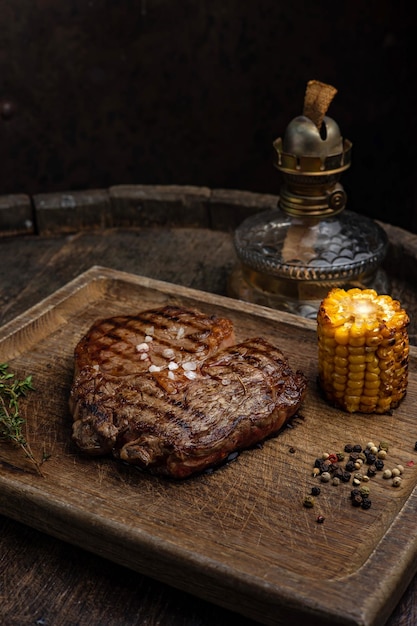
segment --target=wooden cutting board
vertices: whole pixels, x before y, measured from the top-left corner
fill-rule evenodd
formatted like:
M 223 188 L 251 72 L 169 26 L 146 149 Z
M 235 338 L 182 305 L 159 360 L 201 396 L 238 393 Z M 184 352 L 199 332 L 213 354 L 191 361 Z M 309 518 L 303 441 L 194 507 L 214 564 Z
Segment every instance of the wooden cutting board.
M 37 457 L 49 458 L 42 465 L 44 477 L 34 474 L 26 459 L 6 442 L 0 445 L 0 513 L 140 572 L 269 625 L 293 623 L 316 624 L 383 625 L 417 569 L 417 451 L 417 419 L 415 413 L 417 389 L 416 348 L 411 348 L 409 385 L 406 399 L 392 415 L 380 416 L 348 415 L 327 406 L 316 389 L 317 364 L 315 323 L 282 312 L 96 266 L 0 329 L 0 362 L 6 362 L 19 378 L 32 373 L 35 390 L 21 404 L 21 412 L 27 423 L 28 438 Z M 71 418 L 67 404 L 73 372 L 73 347 L 98 317 L 134 312 L 169 303 L 192 305 L 203 311 L 230 317 L 234 321 L 238 341 L 258 334 L 275 343 L 288 355 L 292 367 L 302 369 L 309 378 L 309 391 L 300 412 L 282 432 L 259 448 L 242 452 L 236 460 L 214 471 L 180 482 L 153 477 L 108 458 L 84 458 L 71 442 Z M 405 466 L 401 488 L 395 488 L 379 474 L 370 480 L 372 507 L 368 510 L 353 507 L 349 499 L 351 484 L 320 484 L 312 474 L 314 460 L 324 452 L 338 452 L 348 443 L 365 445 L 369 441 L 391 443 L 385 467 Z M 303 500 L 315 484 L 322 488 L 312 510 L 303 507 Z

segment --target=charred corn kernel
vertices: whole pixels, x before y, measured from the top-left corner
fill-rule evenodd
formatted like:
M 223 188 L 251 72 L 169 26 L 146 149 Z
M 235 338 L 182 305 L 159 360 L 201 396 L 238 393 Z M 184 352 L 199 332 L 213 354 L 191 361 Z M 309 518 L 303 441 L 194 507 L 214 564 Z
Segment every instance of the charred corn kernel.
M 396 407 L 406 394 L 408 378 L 408 366 L 409 344 L 407 328 L 409 323 L 408 315 L 399 302 L 386 295 L 379 295 L 372 289 L 354 289 L 346 290 L 337 288 L 330 291 L 321 304 L 317 318 L 319 383 L 327 400 L 336 406 L 348 412 L 385 413 Z

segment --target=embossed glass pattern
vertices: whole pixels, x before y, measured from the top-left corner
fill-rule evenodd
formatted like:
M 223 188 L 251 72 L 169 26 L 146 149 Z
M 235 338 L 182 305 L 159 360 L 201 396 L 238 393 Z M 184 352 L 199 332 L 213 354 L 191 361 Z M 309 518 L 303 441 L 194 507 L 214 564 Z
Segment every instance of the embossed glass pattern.
M 278 277 L 299 280 L 325 281 L 332 280 L 350 280 L 379 266 L 386 253 L 388 243 L 385 231 L 375 222 L 363 216 L 347 211 L 331 217 L 318 219 L 292 217 L 278 209 L 257 214 L 245 220 L 235 231 L 235 246 L 239 259 L 252 269 Z

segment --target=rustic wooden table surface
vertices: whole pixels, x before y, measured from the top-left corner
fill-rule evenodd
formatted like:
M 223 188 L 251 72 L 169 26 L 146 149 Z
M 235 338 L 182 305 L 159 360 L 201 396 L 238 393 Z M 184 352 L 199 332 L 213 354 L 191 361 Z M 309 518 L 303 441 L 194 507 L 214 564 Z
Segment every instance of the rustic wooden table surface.
M 232 237 L 233 228 L 247 215 L 254 211 L 275 205 L 276 198 L 236 192 L 215 192 L 204 189 L 122 187 L 82 194 L 53 194 L 28 199 L 20 196 L 0 200 L 0 310 L 1 326 L 93 265 L 100 265 L 224 295 L 227 291 L 227 279 L 236 262 Z M 0 516 L 0 625 L 60 625 L 217 626 L 226 625 L 237 618 L 232 613 L 176 590 L 11 520 Z M 411 314 L 410 341 L 417 345 L 417 236 L 384 224 L 391 242 L 387 269 L 392 279 L 393 294 L 401 300 Z M 414 577 L 388 622 L 388 626 L 410 626 L 417 623 L 417 577 Z M 256 622 L 239 617 L 241 626 L 250 626 Z M 369 585 L 378 585 L 378 580 L 370 580 Z

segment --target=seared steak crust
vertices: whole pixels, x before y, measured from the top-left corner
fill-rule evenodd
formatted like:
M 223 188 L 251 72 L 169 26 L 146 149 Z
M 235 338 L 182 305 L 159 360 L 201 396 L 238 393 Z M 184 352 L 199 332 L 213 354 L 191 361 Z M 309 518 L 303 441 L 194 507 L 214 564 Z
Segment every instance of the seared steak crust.
M 120 349 L 120 332 L 127 327 L 132 333 L 132 321 L 136 333 L 139 320 L 161 319 L 159 311 L 134 317 L 117 318 L 96 324 L 76 348 L 76 372 L 70 399 L 74 419 L 73 437 L 80 449 L 90 454 L 109 454 L 154 473 L 182 478 L 221 462 L 233 451 L 248 447 L 279 430 L 298 409 L 306 393 L 306 377 L 300 372 L 293 372 L 281 351 L 259 337 L 220 349 L 234 338 L 231 327 L 217 319 L 206 318 L 216 329 L 214 333 L 205 334 L 201 349 L 199 339 L 194 344 L 190 334 L 200 337 L 202 323 L 206 333 L 207 327 L 198 313 L 198 331 L 189 334 L 184 353 L 178 343 L 168 344 L 169 319 L 160 345 L 155 329 L 151 346 L 163 369 L 154 372 L 150 359 L 135 359 L 136 369 L 129 361 L 125 364 L 125 349 Z M 175 351 L 169 360 L 160 355 L 166 349 Z M 189 320 L 196 312 L 188 311 L 180 318 Z M 134 340 L 124 341 L 130 345 L 138 341 L 138 333 Z M 113 342 L 117 345 L 113 353 Z

